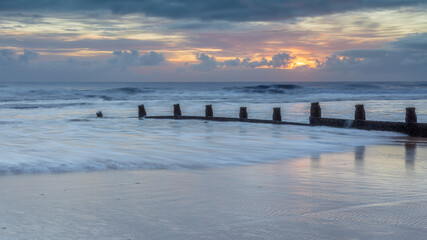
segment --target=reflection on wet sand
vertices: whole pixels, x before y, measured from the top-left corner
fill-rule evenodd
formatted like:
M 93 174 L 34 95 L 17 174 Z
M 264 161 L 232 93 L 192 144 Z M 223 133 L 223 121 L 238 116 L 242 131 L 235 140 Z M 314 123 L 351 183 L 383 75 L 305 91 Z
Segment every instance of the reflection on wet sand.
M 415 167 L 415 163 L 417 156 L 417 142 L 407 142 L 401 147 L 404 147 L 404 154 L 402 151 L 401 154 L 402 158 L 405 162 L 405 166 L 407 170 L 413 170 Z M 354 152 L 349 154 L 354 154 L 354 168 L 357 170 L 363 170 L 369 162 L 365 162 L 367 157 L 366 146 L 358 146 L 354 148 Z M 317 169 L 321 168 L 321 154 L 317 153 L 310 154 L 310 161 L 311 169 Z M 322 166 L 326 168 L 326 165 Z
M 407 169 L 414 169 L 416 154 L 416 143 L 410 142 L 406 143 L 405 144 L 405 165 Z
M 358 169 L 363 169 L 365 156 L 365 146 L 359 146 L 355 147 L 355 153 L 354 151 L 355 161 L 355 168 Z
M 320 168 L 320 154 L 316 153 L 312 153 L 314 154 L 311 154 L 311 168 L 314 169 Z

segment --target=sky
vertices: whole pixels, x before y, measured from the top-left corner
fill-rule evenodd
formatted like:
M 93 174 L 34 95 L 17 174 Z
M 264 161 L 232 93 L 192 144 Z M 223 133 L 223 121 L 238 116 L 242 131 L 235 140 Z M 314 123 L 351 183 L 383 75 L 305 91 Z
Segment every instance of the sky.
M 415 0 L 228 0 L 40 0 L 0 0 L 0 82 L 13 82 L 50 81 L 55 82 L 152 81 L 198 81 L 266 81 L 270 82 L 327 81 L 425 81 L 427 73 L 427 1 Z

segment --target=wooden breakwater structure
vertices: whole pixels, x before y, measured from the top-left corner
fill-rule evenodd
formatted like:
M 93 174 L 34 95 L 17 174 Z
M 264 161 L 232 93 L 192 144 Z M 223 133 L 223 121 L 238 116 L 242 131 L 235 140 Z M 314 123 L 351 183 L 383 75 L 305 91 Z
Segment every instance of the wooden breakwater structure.
M 354 120 L 331 118 L 322 118 L 320 104 L 317 102 L 311 104 L 310 117 L 310 126 L 325 126 L 343 128 L 349 128 L 366 130 L 389 131 L 403 133 L 407 134 L 413 137 L 427 137 L 427 123 L 417 123 L 417 117 L 416 112 L 414 107 L 407 107 L 406 110 L 405 122 L 378 121 L 366 120 L 366 115 L 363 103 L 361 104 L 355 105 L 355 109 Z
M 240 107 L 239 118 L 221 117 L 214 117 L 212 105 L 205 105 L 205 116 L 183 116 L 181 111 L 180 104 L 173 104 L 173 115 L 169 116 L 147 116 L 146 110 L 144 105 L 138 105 L 138 115 L 139 119 L 149 118 L 150 119 L 166 119 L 189 120 L 203 120 L 229 122 L 267 123 L 285 125 L 314 126 L 323 126 L 341 128 L 384 131 L 389 131 L 403 133 L 413 137 L 427 137 L 427 123 L 418 123 L 415 108 L 411 107 L 406 108 L 406 113 L 405 122 L 378 121 L 366 120 L 366 115 L 363 103 L 361 104 L 355 105 L 354 119 L 349 119 L 327 118 L 322 117 L 322 112 L 319 102 L 311 103 L 309 123 L 300 123 L 296 122 L 282 121 L 281 109 L 278 107 L 273 108 L 272 120 L 252 119 L 248 118 L 247 107 Z M 101 117 L 103 116 L 102 112 L 98 112 L 96 117 Z

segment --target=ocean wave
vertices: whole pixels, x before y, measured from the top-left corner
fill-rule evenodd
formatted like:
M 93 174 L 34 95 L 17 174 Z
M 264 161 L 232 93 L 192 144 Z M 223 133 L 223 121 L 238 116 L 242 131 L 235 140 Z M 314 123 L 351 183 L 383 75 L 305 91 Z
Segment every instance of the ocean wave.
M 91 94 L 89 95 L 85 95 L 85 97 L 90 98 L 98 98 L 106 101 L 110 101 L 114 100 L 114 98 L 106 95 L 97 95 Z
M 36 101 L 40 100 L 42 101 L 55 100 L 69 100 L 92 99 L 100 99 L 105 101 L 120 100 L 125 100 L 142 95 L 147 93 L 151 93 L 157 91 L 154 89 L 146 88 L 124 87 L 119 88 L 97 89 L 63 89 L 59 88 L 51 89 L 34 89 L 28 90 L 14 89 L 2 90 L 0 93 L 0 102 L 15 102 Z M 19 107 L 18 105 L 18 109 L 33 108 L 39 108 L 35 106 L 25 106 Z
M 40 103 L 34 104 L 6 104 L 0 105 L 0 108 L 7 109 L 17 109 L 22 110 L 29 109 L 48 108 L 60 108 L 78 106 L 85 106 L 92 105 L 92 103 L 81 102 L 79 103 L 66 103 L 48 104 L 44 104 Z
M 298 85 L 292 84 L 276 84 L 266 85 L 262 85 L 251 86 L 239 87 L 229 88 L 225 88 L 225 90 L 229 90 L 247 93 L 252 93 L 271 94 L 284 94 L 292 90 L 300 89 L 303 87 Z
M 133 97 L 138 96 L 143 94 L 155 92 L 155 90 L 154 89 L 144 88 L 125 87 L 121 88 L 114 88 L 103 90 L 91 90 L 83 93 L 82 97 L 87 98 L 92 98 L 90 99 L 97 98 L 105 101 L 122 100 L 127 100 Z M 82 91 L 77 94 L 82 94 Z
M 146 89 L 130 87 L 125 87 L 121 88 L 117 88 L 109 89 L 105 90 L 105 92 L 112 93 L 117 93 L 132 94 L 137 94 L 153 92 L 155 90 L 151 89 Z
M 378 85 L 363 83 L 349 83 L 344 85 L 343 88 L 348 89 L 364 89 L 371 90 L 376 89 L 374 90 L 382 89 L 383 87 Z

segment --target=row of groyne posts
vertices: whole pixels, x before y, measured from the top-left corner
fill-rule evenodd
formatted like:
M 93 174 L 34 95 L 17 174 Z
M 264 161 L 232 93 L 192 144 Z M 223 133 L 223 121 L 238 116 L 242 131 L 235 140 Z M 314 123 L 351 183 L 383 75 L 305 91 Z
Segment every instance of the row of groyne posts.
M 240 107 L 239 118 L 221 117 L 214 117 L 212 105 L 205 105 L 205 116 L 183 116 L 181 112 L 180 104 L 173 104 L 173 116 L 147 116 L 146 110 L 144 105 L 138 105 L 138 115 L 139 119 L 147 118 L 156 119 L 204 120 L 219 121 L 234 121 L 254 123 L 267 123 L 289 125 L 312 126 L 324 126 L 340 128 L 348 128 L 368 130 L 388 131 L 404 133 L 414 137 L 427 137 L 427 123 L 418 123 L 415 108 L 411 107 L 406 108 L 406 113 L 405 122 L 376 121 L 366 120 L 366 115 L 363 103 L 355 106 L 354 120 L 347 119 L 327 118 L 322 117 L 321 108 L 319 102 L 312 102 L 310 111 L 309 124 L 296 122 L 282 121 L 281 108 L 277 107 L 273 108 L 272 120 L 250 119 L 248 116 L 247 107 Z M 97 112 L 97 117 L 103 117 L 102 112 Z

